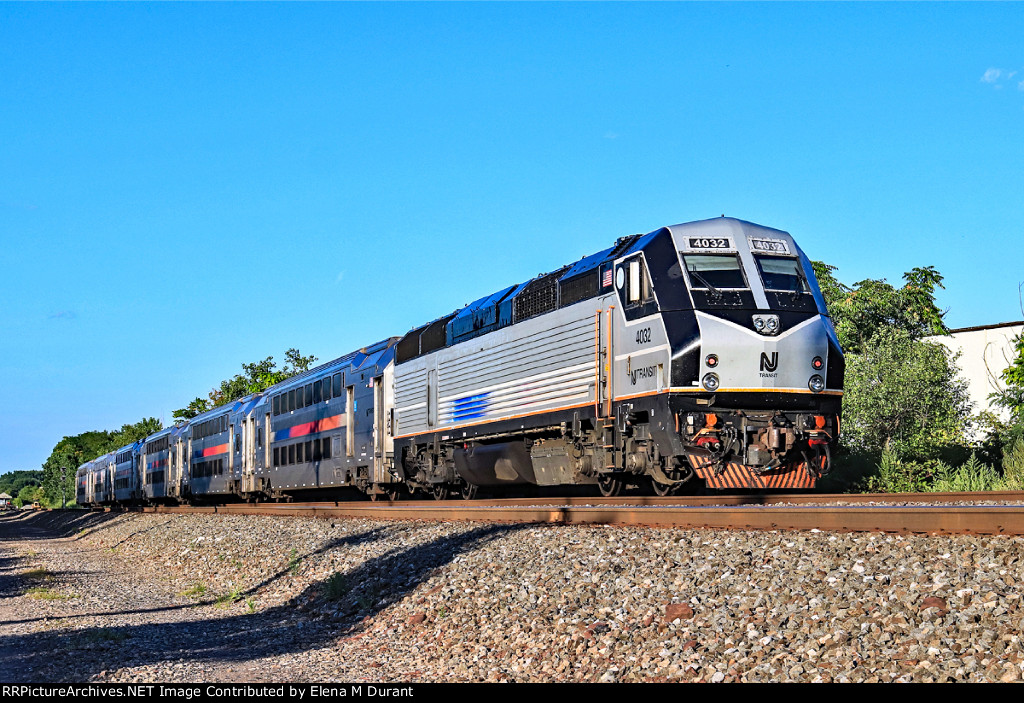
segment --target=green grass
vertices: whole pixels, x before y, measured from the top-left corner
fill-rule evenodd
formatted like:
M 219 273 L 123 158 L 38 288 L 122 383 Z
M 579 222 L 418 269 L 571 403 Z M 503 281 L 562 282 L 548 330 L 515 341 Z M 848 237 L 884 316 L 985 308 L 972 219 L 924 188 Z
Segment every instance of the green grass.
M 961 466 L 957 468 L 941 463 L 934 482 L 929 488 L 930 491 L 941 492 L 980 491 L 998 490 L 1005 483 L 994 468 L 980 461 L 973 452 L 967 462 Z
M 27 571 L 22 574 L 26 579 L 34 581 L 48 581 L 54 578 L 53 574 L 43 567 L 32 569 Z
M 219 595 L 215 600 L 215 606 L 225 608 L 242 600 L 243 594 L 240 586 L 234 586 L 230 592 Z
M 324 589 L 325 595 L 328 600 L 339 600 L 349 593 L 352 587 L 345 575 L 341 573 L 337 572 L 329 577 L 324 585 Z
M 46 587 L 34 587 L 26 590 L 25 594 L 34 599 L 41 600 L 55 601 L 62 600 L 69 600 L 78 596 L 71 594 L 64 594 Z
M 302 557 L 298 555 L 298 551 L 296 548 L 292 548 L 289 554 L 289 560 L 286 568 L 289 573 L 293 575 L 296 575 L 301 567 Z
M 190 588 L 178 594 L 184 597 L 200 598 L 206 594 L 208 588 L 202 583 L 197 583 Z

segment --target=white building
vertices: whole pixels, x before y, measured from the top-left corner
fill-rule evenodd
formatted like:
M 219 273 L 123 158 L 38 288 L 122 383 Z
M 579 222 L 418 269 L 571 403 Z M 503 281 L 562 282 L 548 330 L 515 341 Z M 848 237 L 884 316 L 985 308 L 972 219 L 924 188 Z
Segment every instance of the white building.
M 1004 420 L 1009 420 L 1008 410 L 990 404 L 989 395 L 1006 387 L 1000 375 L 1010 364 L 1015 355 L 1015 341 L 1024 329 L 1024 321 L 1018 321 L 949 330 L 951 335 L 930 337 L 926 340 L 944 345 L 954 353 L 961 352 L 958 361 L 962 376 L 968 383 L 968 393 L 974 405 L 974 414 L 989 409 Z

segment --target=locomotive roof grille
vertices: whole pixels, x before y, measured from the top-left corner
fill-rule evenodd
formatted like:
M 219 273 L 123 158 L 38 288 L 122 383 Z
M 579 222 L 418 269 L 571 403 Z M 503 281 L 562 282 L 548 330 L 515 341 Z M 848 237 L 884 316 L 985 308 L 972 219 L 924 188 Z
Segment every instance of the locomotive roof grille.
M 578 261 L 515 286 L 511 286 L 477 300 L 458 311 L 410 331 L 397 343 L 395 362 L 402 363 L 440 348 L 453 345 L 493 331 L 596 296 L 600 293 L 600 274 L 602 266 L 618 257 L 635 245 L 645 235 L 633 234 L 618 239 L 613 246 L 583 258 Z
M 566 266 L 554 272 L 536 278 L 524 289 L 517 295 L 514 301 L 514 323 L 557 309 L 559 293 L 558 279 L 570 267 Z
M 563 279 L 559 282 L 560 288 L 560 307 L 565 307 L 595 296 L 599 290 L 599 268 L 593 268 L 569 279 Z

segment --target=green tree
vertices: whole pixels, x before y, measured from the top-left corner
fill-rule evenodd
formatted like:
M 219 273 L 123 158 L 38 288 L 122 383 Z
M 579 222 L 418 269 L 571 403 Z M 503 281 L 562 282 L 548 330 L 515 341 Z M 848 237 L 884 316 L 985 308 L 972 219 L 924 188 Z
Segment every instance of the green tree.
M 162 429 L 162 424 L 158 419 L 150 417 L 131 424 L 125 424 L 117 431 L 89 431 L 73 436 L 63 437 L 56 445 L 42 467 L 41 476 L 42 491 L 40 500 L 50 507 L 60 506 L 62 498 L 70 502 L 74 501 L 76 494 L 76 473 L 79 466 L 102 455 L 138 441 Z
M 813 266 L 846 359 L 845 392 L 843 400 L 841 443 L 851 470 L 858 465 L 876 473 L 871 476 L 861 473 L 861 480 L 872 486 L 889 485 L 926 486 L 940 457 L 955 449 L 962 452 L 971 411 L 964 383 L 959 379 L 955 359 L 943 346 L 923 341 L 923 337 L 948 332 L 934 298 L 944 279 L 933 266 L 915 268 L 904 274 L 902 287 L 896 287 L 881 279 L 867 279 L 850 286 L 838 281 L 835 267 L 816 261 Z
M 69 501 L 74 500 L 76 494 L 75 479 L 77 469 L 80 465 L 116 448 L 116 433 L 107 431 L 90 431 L 77 435 L 64 437 L 56 445 L 42 467 L 43 501 L 52 506 L 60 506 L 62 495 Z
M 40 470 L 21 470 L 19 471 L 13 471 L 0 475 L 0 493 L 6 493 L 11 496 L 17 496 L 21 489 L 27 485 L 37 486 L 42 484 L 43 472 Z
M 172 414 L 176 421 L 186 421 L 201 414 L 214 407 L 210 403 L 209 399 L 205 399 L 198 397 L 193 400 L 184 408 L 174 410 Z
M 860 354 L 851 354 L 847 358 L 843 414 L 844 441 L 859 448 L 880 452 L 888 446 L 898 457 L 935 458 L 944 447 L 965 444 L 965 430 L 970 411 L 965 382 L 959 378 L 955 364 L 947 349 L 941 345 L 918 340 L 906 329 L 884 327 L 870 336 Z
M 162 422 L 156 418 L 150 417 L 143 419 L 136 423 L 123 425 L 120 430 L 114 433 L 112 440 L 116 446 L 112 448 L 117 449 L 145 438 L 163 428 Z
M 242 373 L 225 380 L 209 392 L 207 399 L 197 398 L 190 402 L 188 406 L 174 411 L 173 415 L 176 420 L 188 420 L 206 411 L 235 400 L 264 390 L 299 373 L 306 372 L 317 359 L 315 356 L 303 356 L 296 348 L 290 348 L 285 352 L 286 362 L 279 370 L 272 356 L 260 361 L 242 364 Z
M 944 334 L 948 332 L 943 320 L 944 312 L 937 307 L 934 299 L 937 288 L 945 288 L 942 284 L 943 277 L 933 267 L 915 268 L 903 275 L 905 283 L 901 288 L 896 288 L 882 279 L 866 279 L 850 287 L 838 281 L 834 274 L 837 268 L 820 262 L 814 262 L 813 266 L 841 345 L 846 353 L 859 353 L 863 351 L 874 334 L 886 329 L 901 329 L 907 331 L 914 340 L 932 334 Z
M 19 492 L 12 502 L 18 507 L 29 504 L 41 499 L 42 495 L 42 488 L 38 486 L 26 485 Z

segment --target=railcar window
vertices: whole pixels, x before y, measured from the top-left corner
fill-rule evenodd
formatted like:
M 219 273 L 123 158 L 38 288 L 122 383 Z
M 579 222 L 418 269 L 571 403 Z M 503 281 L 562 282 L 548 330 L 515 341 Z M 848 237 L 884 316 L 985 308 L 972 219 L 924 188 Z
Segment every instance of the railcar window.
M 273 464 L 276 466 L 280 465 L 280 449 L 275 447 L 273 450 Z
M 332 392 L 333 397 L 337 398 L 342 395 L 342 376 L 339 372 L 338 374 L 334 374 L 332 381 L 333 381 Z
M 280 414 L 280 395 L 274 396 L 272 401 L 273 407 L 273 415 L 276 416 Z
M 810 292 L 801 268 L 799 260 L 787 257 L 778 257 L 754 255 L 766 290 L 800 293 Z
M 313 400 L 314 404 L 318 404 L 323 401 L 322 392 L 322 386 L 319 380 L 314 383 L 312 388 Z
M 287 393 L 288 402 L 287 400 L 287 409 L 289 412 L 295 410 L 295 392 L 296 391 L 292 390 Z
M 296 444 L 296 463 L 304 463 L 303 443 L 299 442 L 301 443 Z
M 331 447 L 330 438 L 324 438 L 321 440 L 322 446 L 321 451 L 321 455 L 322 459 L 331 459 Z
M 744 289 L 748 287 L 745 281 L 741 265 L 737 256 L 733 254 L 726 255 L 710 254 L 689 254 L 683 256 L 685 267 L 689 275 L 691 288 L 706 289 Z
M 309 406 L 313 404 L 313 388 L 312 384 L 307 384 L 305 388 L 305 406 Z
M 288 464 L 295 464 L 295 445 L 289 445 L 288 450 Z

